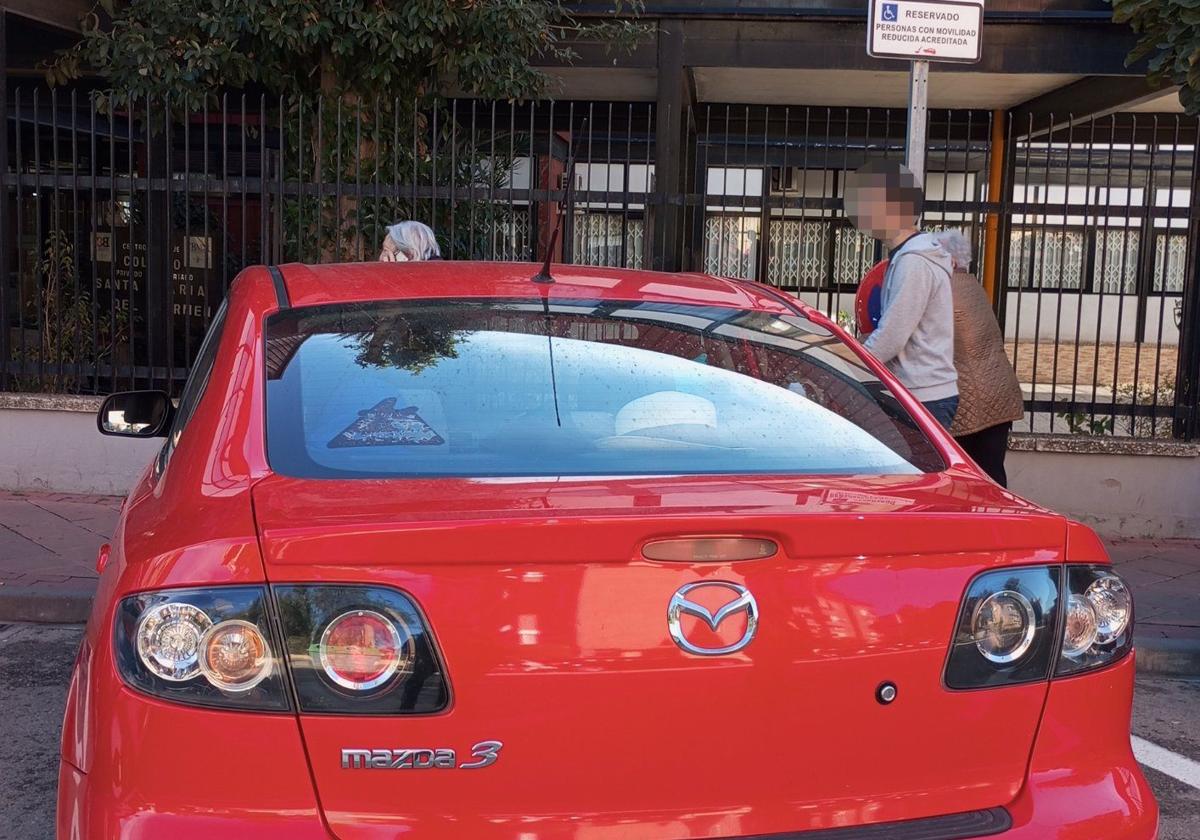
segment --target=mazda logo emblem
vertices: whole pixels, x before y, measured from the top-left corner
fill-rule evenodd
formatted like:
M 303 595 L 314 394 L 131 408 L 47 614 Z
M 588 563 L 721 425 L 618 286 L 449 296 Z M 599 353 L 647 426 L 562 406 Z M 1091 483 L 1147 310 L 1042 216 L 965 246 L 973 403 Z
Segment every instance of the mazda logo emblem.
M 696 655 L 709 656 L 727 655 L 742 650 L 751 642 L 756 632 L 758 620 L 758 606 L 754 597 L 746 587 L 728 581 L 702 581 L 681 586 L 671 597 L 668 608 L 668 627 L 672 639 L 682 650 Z M 681 617 L 684 613 L 697 617 L 716 632 L 724 620 L 741 612 L 746 612 L 746 624 L 744 632 L 739 640 L 732 644 L 721 647 L 704 647 L 694 644 L 686 638 L 681 625 Z M 714 613 L 691 598 L 694 593 L 707 589 L 718 589 L 733 596 Z

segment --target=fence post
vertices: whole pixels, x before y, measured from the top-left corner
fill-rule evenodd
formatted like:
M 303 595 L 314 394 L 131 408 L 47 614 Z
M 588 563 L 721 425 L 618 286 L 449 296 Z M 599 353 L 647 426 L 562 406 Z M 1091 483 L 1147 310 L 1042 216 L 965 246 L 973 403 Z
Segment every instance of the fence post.
M 652 241 L 650 267 L 656 270 L 677 271 L 682 267 L 682 234 L 685 207 L 671 202 L 683 193 L 687 177 L 682 146 L 687 134 L 686 114 L 690 97 L 685 97 L 687 79 L 683 63 L 683 32 L 680 23 L 673 21 L 659 23 L 658 40 L 658 81 L 655 120 L 655 150 L 654 161 L 655 185 L 652 208 Z
M 145 118 L 147 212 L 145 222 L 147 268 L 146 272 L 145 319 L 147 347 L 146 361 L 150 387 L 157 387 L 156 360 L 162 360 L 166 377 L 163 387 L 169 390 L 172 384 L 170 372 L 173 366 L 173 351 L 168 338 L 172 314 L 169 308 L 172 278 L 171 249 L 171 209 L 167 186 L 171 178 L 168 163 L 169 138 L 166 130 L 168 102 L 162 101 L 163 121 L 156 126 L 153 101 L 147 96 Z M 134 247 L 131 241 L 131 254 Z
M 703 271 L 705 267 L 705 229 L 707 186 L 707 151 L 702 151 L 701 144 L 700 111 L 698 106 L 693 105 L 690 111 L 689 120 L 692 130 L 688 139 L 692 150 L 692 160 L 689 166 L 690 173 L 686 191 L 687 195 L 696 197 L 696 203 L 685 208 L 685 217 L 688 221 L 685 227 L 684 259 L 683 270 L 692 271 Z M 705 119 L 707 123 L 709 105 L 705 105 Z M 702 140 L 707 144 L 708 140 L 706 133 Z
M 0 390 L 7 390 L 9 364 L 13 361 L 11 351 L 10 266 L 10 251 L 15 245 L 10 236 L 10 203 L 8 175 L 9 161 L 8 137 L 9 115 L 8 111 L 7 42 L 6 12 L 0 7 Z M 16 124 L 16 130 L 20 131 L 19 120 Z
M 1191 242 L 1191 264 L 1184 279 L 1182 298 L 1182 317 L 1179 334 L 1179 347 L 1175 389 L 1175 416 L 1173 424 L 1173 438 L 1189 440 L 1196 438 L 1200 427 L 1200 338 L 1200 161 L 1193 160 L 1190 202 L 1189 235 Z M 1200 151 L 1193 151 L 1193 155 L 1200 154 Z

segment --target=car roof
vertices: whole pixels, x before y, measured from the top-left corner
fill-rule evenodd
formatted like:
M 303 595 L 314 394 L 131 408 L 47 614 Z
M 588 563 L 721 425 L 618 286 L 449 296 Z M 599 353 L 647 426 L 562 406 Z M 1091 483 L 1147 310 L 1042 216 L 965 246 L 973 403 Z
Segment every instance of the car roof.
M 720 306 L 788 314 L 795 311 L 774 291 L 756 284 L 695 273 L 664 272 L 558 264 L 552 265 L 553 284 L 536 283 L 531 279 L 542 270 L 539 264 L 478 261 L 434 261 L 401 263 L 368 262 L 310 265 L 295 263 L 280 266 L 291 307 L 355 302 L 425 298 L 504 297 L 538 297 L 547 290 L 552 297 L 594 300 L 624 300 Z M 794 305 L 808 310 L 798 299 Z

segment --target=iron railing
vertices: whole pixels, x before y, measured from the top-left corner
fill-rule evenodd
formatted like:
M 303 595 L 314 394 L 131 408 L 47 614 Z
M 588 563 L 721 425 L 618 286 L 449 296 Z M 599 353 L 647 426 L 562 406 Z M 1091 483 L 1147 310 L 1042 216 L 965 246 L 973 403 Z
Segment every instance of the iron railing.
M 109 92 L 17 89 L 1 104 L 8 131 L 0 213 L 0 389 L 92 393 L 153 385 L 178 392 L 216 305 L 242 267 L 261 262 L 374 260 L 389 222 L 414 217 L 436 228 L 447 259 L 536 260 L 544 255 L 561 204 L 567 213 L 555 259 L 588 264 L 702 271 L 768 282 L 848 321 L 858 280 L 881 257 L 880 245 L 853 230 L 841 215 L 843 175 L 873 157 L 903 158 L 904 111 L 888 109 L 702 104 L 663 124 L 650 103 L 348 102 L 221 95 L 200 111 L 183 112 L 171 102 L 129 100 Z M 1024 428 L 1041 431 L 1189 438 L 1196 436 L 1199 294 L 1195 284 L 1197 120 L 1175 115 L 1120 114 L 1082 123 L 1060 115 L 995 125 L 991 112 L 931 111 L 924 224 L 932 229 L 961 227 L 975 245 L 975 266 L 996 289 L 997 308 L 1029 409 Z

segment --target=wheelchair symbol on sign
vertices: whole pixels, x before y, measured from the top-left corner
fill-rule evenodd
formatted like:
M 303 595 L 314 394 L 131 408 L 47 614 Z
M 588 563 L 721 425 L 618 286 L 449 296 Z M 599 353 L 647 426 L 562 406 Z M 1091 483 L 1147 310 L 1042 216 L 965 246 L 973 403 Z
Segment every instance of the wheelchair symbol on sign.
M 896 22 L 898 19 L 898 6 L 894 3 L 882 3 L 882 13 L 881 17 L 884 22 Z

